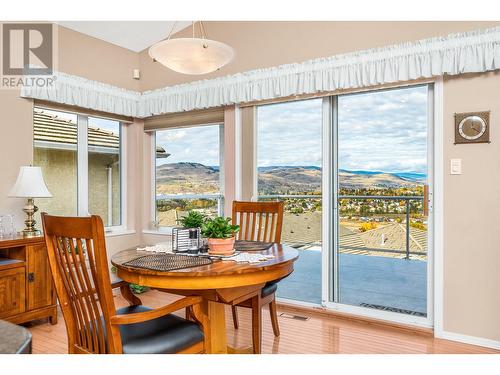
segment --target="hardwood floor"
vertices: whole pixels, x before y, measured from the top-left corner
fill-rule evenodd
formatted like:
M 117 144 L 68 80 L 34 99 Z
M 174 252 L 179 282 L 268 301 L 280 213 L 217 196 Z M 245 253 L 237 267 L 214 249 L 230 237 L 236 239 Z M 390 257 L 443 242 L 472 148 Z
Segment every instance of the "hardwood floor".
M 434 338 L 427 334 L 407 332 L 389 327 L 379 326 L 365 322 L 361 322 L 351 319 L 339 318 L 317 314 L 310 314 L 310 318 L 304 321 L 282 316 L 278 317 L 281 330 L 281 335 L 278 339 L 273 336 L 269 314 L 266 309 L 263 314 L 262 354 L 276 353 L 291 354 L 332 353 L 355 354 L 420 354 L 431 353 L 454 354 L 473 354 L 500 353 L 496 350 L 444 340 Z M 58 324 L 53 326 L 44 321 L 25 324 L 33 334 L 33 353 L 67 353 L 66 331 L 63 319 L 61 315 Z M 251 322 L 250 309 L 239 308 L 240 329 L 234 330 L 232 322 L 230 308 L 226 306 L 226 322 L 228 334 L 228 344 L 234 347 L 247 347 L 251 345 Z M 172 301 L 178 297 L 155 291 L 150 291 L 140 296 L 145 306 L 158 307 Z M 283 313 L 304 315 L 304 311 L 300 312 L 284 307 L 278 307 L 278 314 Z M 115 299 L 117 307 L 126 306 L 126 301 L 118 295 Z

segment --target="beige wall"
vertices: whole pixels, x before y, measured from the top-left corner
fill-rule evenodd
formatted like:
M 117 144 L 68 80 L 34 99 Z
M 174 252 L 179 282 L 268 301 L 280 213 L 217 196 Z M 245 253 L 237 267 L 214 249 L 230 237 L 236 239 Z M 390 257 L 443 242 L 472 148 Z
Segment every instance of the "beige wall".
M 137 53 L 63 27 L 58 26 L 58 70 L 67 73 L 132 90 L 140 90 L 140 81 L 133 79 L 133 69 L 139 68 L 139 57 Z
M 201 76 L 189 76 L 174 72 L 153 61 L 149 56 L 147 49 L 141 52 L 140 59 L 142 73 L 141 82 L 141 90 L 148 90 L 171 85 L 232 74 L 248 70 L 304 61 L 310 59 L 359 50 L 386 46 L 392 44 L 484 28 L 500 25 L 500 22 L 205 22 L 205 28 L 209 38 L 225 42 L 235 49 L 236 55 L 232 63 L 213 73 Z M 175 36 L 191 36 L 191 29 L 187 28 Z
M 23 165 L 28 165 L 32 162 L 33 144 L 33 102 L 20 98 L 18 90 L 0 90 L 0 111 L 2 115 L 0 122 L 1 131 L 0 136 L 0 210 L 0 214 L 15 214 L 16 226 L 19 230 L 23 228 L 24 215 L 21 210 L 24 204 L 24 200 L 17 198 L 9 198 L 8 193 L 15 182 L 19 171 L 19 167 Z
M 444 261 L 444 329 L 451 332 L 500 341 L 500 300 L 498 296 L 500 253 L 498 249 L 500 232 L 496 228 L 496 212 L 500 209 L 499 186 L 500 149 L 497 144 L 500 140 L 495 127 L 500 119 L 500 78 L 498 74 L 485 74 L 444 80 L 444 190 L 445 194 Z M 127 88 L 145 90 L 252 69 L 302 61 L 307 59 L 463 31 L 500 25 L 500 22 L 350 22 L 300 22 L 296 23 L 228 22 L 207 22 L 206 27 L 209 37 L 230 43 L 236 50 L 237 56 L 233 63 L 217 72 L 204 77 L 191 77 L 175 73 L 151 62 L 146 51 L 136 54 L 113 45 L 61 28 L 59 36 L 59 70 Z M 22 200 L 7 198 L 7 192 L 15 181 L 19 166 L 29 164 L 32 159 L 32 101 L 19 98 L 19 92 L 0 90 L 0 108 L 2 112 L 2 132 L 0 138 L 0 159 L 2 175 L 0 182 L 0 213 L 16 212 L 18 228 L 22 225 Z M 150 156 L 151 138 L 142 131 L 143 122 L 138 120 L 126 130 L 127 164 L 127 215 L 129 228 L 137 230 L 137 234 L 108 238 L 110 253 L 145 242 L 164 241 L 164 236 L 141 236 L 140 230 L 150 226 L 150 189 L 151 173 Z M 488 109 L 492 111 L 492 144 L 453 146 L 453 112 Z M 453 158 L 463 158 L 463 175 L 449 176 L 449 159 Z M 142 74 L 141 82 L 131 79 L 131 70 L 140 66 Z
M 62 150 L 36 147 L 34 150 L 33 157 L 33 165 L 41 167 L 44 179 L 49 190 L 53 196 L 52 198 L 40 198 L 36 201 L 39 211 L 36 216 L 36 220 L 40 223 L 40 213 L 43 212 L 54 215 L 69 216 L 76 216 L 78 211 L 77 203 L 77 153 L 76 146 L 74 150 Z
M 39 221 L 39 213 L 44 211 L 52 215 L 73 216 L 77 215 L 77 155 L 76 150 L 66 150 L 36 147 L 34 151 L 33 164 L 42 167 L 43 176 L 49 190 L 52 194 L 53 198 L 37 199 L 39 210 L 36 221 Z M 121 192 L 119 156 L 117 154 L 89 153 L 88 157 L 89 203 L 89 212 L 102 217 L 105 226 L 121 225 L 120 207 L 120 196 Z M 112 222 L 109 222 L 108 213 L 108 168 L 111 164 L 112 168 Z
M 500 282 L 500 235 L 498 214 L 500 210 L 500 132 L 498 126 L 500 122 L 500 72 L 466 76 L 458 78 L 445 79 L 444 84 L 444 259 L 444 329 L 448 331 L 500 341 L 500 300 L 498 289 Z M 491 110 L 491 144 L 454 145 L 454 113 Z M 450 175 L 450 158 L 462 158 L 463 175 Z

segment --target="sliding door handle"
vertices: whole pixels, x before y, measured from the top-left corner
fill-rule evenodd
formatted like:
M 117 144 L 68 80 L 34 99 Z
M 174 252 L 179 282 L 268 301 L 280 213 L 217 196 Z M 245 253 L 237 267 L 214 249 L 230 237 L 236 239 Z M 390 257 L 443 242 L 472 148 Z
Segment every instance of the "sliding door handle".
M 429 216 L 429 187 L 428 185 L 424 185 L 424 202 L 423 213 L 425 217 Z

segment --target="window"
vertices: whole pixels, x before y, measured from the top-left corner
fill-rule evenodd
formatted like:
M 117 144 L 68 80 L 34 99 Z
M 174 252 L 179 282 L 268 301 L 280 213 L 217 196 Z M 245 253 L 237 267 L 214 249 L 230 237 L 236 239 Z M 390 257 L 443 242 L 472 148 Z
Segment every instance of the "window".
M 257 183 L 259 200 L 282 200 L 285 206 L 281 241 L 300 250 L 300 258 L 296 261 L 294 273 L 281 282 L 277 297 L 320 304 L 321 300 L 321 260 L 323 247 L 322 240 L 322 121 L 322 99 L 305 100 L 257 106 Z
M 428 156 L 429 142 L 428 134 L 432 124 L 429 120 L 430 85 L 419 85 L 341 95 L 337 98 L 337 155 L 336 172 L 338 177 L 336 222 L 337 242 L 336 264 L 338 276 L 332 287 L 336 289 L 336 302 L 408 315 L 413 318 L 426 318 L 428 310 L 427 285 L 429 215 L 425 207 L 426 191 L 429 187 L 431 161 Z
M 180 128 L 157 131 L 155 137 L 156 144 L 155 155 L 155 225 L 161 227 L 175 227 L 179 218 L 190 210 L 197 210 L 211 216 L 222 214 L 223 198 L 222 169 L 223 125 L 205 125 L 201 126 Z
M 49 110 L 41 107 L 34 107 L 34 164 L 41 167 L 49 190 L 54 194 L 52 198 L 40 199 L 36 202 L 41 210 L 55 215 L 72 216 L 83 216 L 93 214 L 100 215 L 106 227 L 117 227 L 122 225 L 122 167 L 121 158 L 122 146 L 121 123 L 118 121 L 65 112 Z
M 120 158 L 121 128 L 120 123 L 116 121 L 105 119 L 88 117 L 88 203 L 89 213 L 100 215 L 106 226 L 117 226 L 121 225 L 121 162 Z
M 53 197 L 38 199 L 36 203 L 39 208 L 39 212 L 46 212 L 54 215 L 69 216 L 74 216 L 78 215 L 77 180 L 77 115 L 68 113 L 51 111 L 35 107 L 34 114 L 34 165 L 41 167 L 46 184 Z

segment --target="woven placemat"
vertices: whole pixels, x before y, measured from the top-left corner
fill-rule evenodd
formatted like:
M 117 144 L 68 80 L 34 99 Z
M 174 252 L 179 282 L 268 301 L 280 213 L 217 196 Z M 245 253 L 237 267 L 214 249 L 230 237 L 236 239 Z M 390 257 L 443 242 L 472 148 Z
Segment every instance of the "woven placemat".
M 244 252 L 253 251 L 263 251 L 267 250 L 275 244 L 273 243 L 258 241 L 254 241 L 238 240 L 236 241 L 235 242 L 235 250 L 238 251 L 246 251 Z
M 124 263 L 124 266 L 160 271 L 168 271 L 201 266 L 212 264 L 212 259 L 205 257 L 201 257 L 173 254 L 153 254 L 149 255 L 145 255 Z

